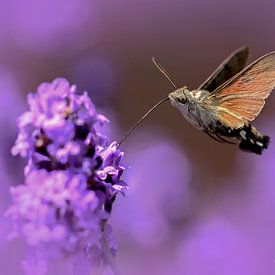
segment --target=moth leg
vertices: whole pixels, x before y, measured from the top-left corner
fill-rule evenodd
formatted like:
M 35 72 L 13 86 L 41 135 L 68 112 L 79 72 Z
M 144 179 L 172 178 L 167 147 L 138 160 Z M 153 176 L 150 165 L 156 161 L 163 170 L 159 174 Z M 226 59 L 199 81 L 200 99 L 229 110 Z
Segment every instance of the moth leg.
M 219 139 L 213 135 L 213 134 L 206 130 L 204 132 L 210 137 L 216 141 L 217 141 L 221 143 L 225 142 L 221 139 Z
M 236 144 L 236 142 L 232 142 L 227 140 L 220 136 L 218 132 L 215 131 L 215 135 L 221 140 L 226 143 L 231 144 Z

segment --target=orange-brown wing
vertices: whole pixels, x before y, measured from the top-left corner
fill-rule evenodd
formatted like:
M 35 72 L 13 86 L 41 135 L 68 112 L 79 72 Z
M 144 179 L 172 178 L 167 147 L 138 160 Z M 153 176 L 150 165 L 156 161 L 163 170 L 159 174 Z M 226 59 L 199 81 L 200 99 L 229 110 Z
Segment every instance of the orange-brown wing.
M 206 101 L 210 104 L 214 104 L 217 108 L 217 114 L 219 119 L 227 126 L 233 128 L 238 128 L 244 125 L 248 121 L 253 121 L 258 115 L 262 109 L 265 103 L 265 99 L 269 96 L 271 92 L 275 87 L 275 51 L 260 58 L 248 66 L 235 76 L 219 87 L 211 94 L 209 96 Z

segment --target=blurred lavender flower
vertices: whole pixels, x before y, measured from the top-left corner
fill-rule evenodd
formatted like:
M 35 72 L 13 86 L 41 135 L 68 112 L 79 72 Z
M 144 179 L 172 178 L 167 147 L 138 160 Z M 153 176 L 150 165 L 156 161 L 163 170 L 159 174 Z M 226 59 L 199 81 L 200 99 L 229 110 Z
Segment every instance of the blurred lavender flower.
M 144 127 L 132 136 L 124 146 L 132 149 L 127 154 L 127 163 L 135 163 L 134 167 L 126 171 L 125 178 L 131 187 L 131 191 L 120 203 L 116 205 L 111 218 L 115 229 L 118 242 L 123 245 L 123 250 L 120 250 L 118 261 L 120 267 L 124 274 L 138 275 L 141 274 L 156 274 L 160 275 L 175 274 L 183 274 L 176 271 L 174 261 L 172 261 L 180 230 L 192 214 L 192 201 L 193 197 L 191 188 L 192 170 L 187 156 L 180 146 L 175 143 L 167 136 L 158 134 L 156 129 L 147 129 Z M 154 134 L 150 133 L 151 130 Z
M 171 235 L 173 231 L 173 223 L 177 224 L 180 219 L 186 218 L 189 214 L 191 196 L 190 192 L 191 170 L 190 165 L 186 156 L 179 146 L 167 138 L 162 136 L 162 140 L 156 142 L 156 137 L 146 134 L 144 130 L 142 137 L 146 136 L 147 145 L 136 147 L 127 154 L 128 162 L 135 163 L 135 167 L 127 171 L 126 178 L 131 187 L 131 193 L 117 206 L 119 210 L 114 212 L 112 217 L 117 229 L 121 230 L 123 237 L 121 241 L 125 240 L 125 236 L 134 241 L 136 246 L 136 252 L 138 246 L 148 249 L 159 248 L 163 243 L 171 241 Z M 132 138 L 134 144 L 138 144 L 142 138 L 137 135 Z M 150 184 L 146 184 L 146 193 L 144 190 L 144 185 L 139 183 L 144 182 L 144 176 Z M 134 213 L 135 219 L 130 218 Z M 135 147 L 130 144 L 128 146 L 132 148 Z M 170 168 L 169 163 L 173 164 Z
M 86 93 L 81 95 L 77 94 L 76 86 L 70 86 L 65 79 L 59 78 L 50 83 L 44 83 L 39 86 L 36 94 L 29 94 L 27 99 L 31 110 L 22 114 L 18 119 L 19 133 L 12 151 L 13 155 L 19 154 L 23 157 L 28 157 L 29 161 L 25 169 L 25 184 L 10 189 L 14 203 L 8 210 L 7 215 L 11 217 L 14 223 L 14 231 L 10 237 L 23 236 L 27 243 L 35 252 L 35 256 L 22 264 L 27 274 L 32 274 L 34 257 L 36 258 L 37 268 L 41 267 L 41 275 L 46 272 L 45 264 L 48 260 L 69 257 L 73 261 L 76 255 L 83 254 L 90 264 L 97 266 L 105 264 L 108 258 L 102 244 L 103 239 L 110 254 L 115 255 L 117 246 L 112 236 L 111 227 L 107 224 L 112 208 L 113 203 L 118 193 L 123 193 L 127 186 L 120 178 L 125 168 L 120 163 L 123 153 L 118 150 L 115 142 L 109 143 L 106 137 L 100 134 L 95 128 L 96 123 L 102 124 L 108 121 L 104 116 L 98 114 L 92 102 Z
M 237 275 L 248 274 L 254 275 L 262 273 L 257 271 L 254 265 L 255 261 L 255 250 L 253 247 L 253 243 L 247 237 L 243 230 L 240 229 L 238 225 L 233 223 L 225 217 L 211 214 L 206 218 L 198 220 L 196 226 L 192 227 L 192 232 L 189 233 L 188 237 L 182 235 L 183 239 L 179 242 L 175 257 L 175 265 L 177 268 L 179 274 L 188 274 L 192 275 L 199 274 L 209 274 L 218 275 L 222 274 L 226 275 L 235 274 Z M 264 272 L 263 274 L 273 274 Z
M 20 88 L 17 80 L 13 72 L 4 66 L 0 65 L 0 123 L 1 127 L 0 148 L 0 183 L 1 181 L 0 190 L 0 264 L 1 268 L 5 274 L 20 274 L 20 267 L 9 263 L 11 263 L 10 258 L 17 262 L 22 258 L 21 256 L 22 246 L 19 241 L 7 242 L 6 236 L 10 230 L 10 221 L 4 218 L 4 214 L 6 210 L 11 203 L 11 200 L 9 194 L 9 187 L 16 184 L 18 181 L 22 181 L 22 175 L 20 176 L 14 168 L 15 166 L 19 168 L 23 169 L 23 161 L 20 159 L 14 159 L 10 154 L 10 148 L 12 144 L 11 140 L 15 139 L 16 133 L 16 118 L 24 109 L 24 102 L 18 92 Z
M 83 48 L 87 43 L 89 32 L 93 33 L 93 38 L 95 38 L 98 32 L 98 14 L 93 2 L 88 0 L 71 0 L 67 1 L 63 0 L 57 1 L 52 0 L 44 1 L 39 1 L 30 0 L 27 8 L 22 1 L 14 0 L 5 2 L 5 8 L 6 12 L 1 13 L 1 22 L 5 22 L 6 27 L 5 32 L 1 30 L 6 37 L 9 36 L 18 47 L 32 52 L 43 53 L 47 53 L 58 48 L 62 48 L 64 53 L 69 50 Z M 79 43 L 71 43 L 77 39 Z M 83 26 L 89 26 L 88 28 Z

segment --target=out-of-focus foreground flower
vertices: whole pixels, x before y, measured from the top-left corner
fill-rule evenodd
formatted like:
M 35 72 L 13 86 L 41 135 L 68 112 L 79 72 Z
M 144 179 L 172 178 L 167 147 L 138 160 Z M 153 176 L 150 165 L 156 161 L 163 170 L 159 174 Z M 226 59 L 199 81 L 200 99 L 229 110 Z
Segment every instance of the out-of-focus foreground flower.
M 30 253 L 23 265 L 27 274 L 46 274 L 48 260 L 66 259 L 73 261 L 79 261 L 79 257 L 85 258 L 87 266 L 102 266 L 108 263 L 110 257 L 115 255 L 117 248 L 108 220 L 111 212 L 113 203 L 118 193 L 123 193 L 128 186 L 120 179 L 125 167 L 120 164 L 123 153 L 118 150 L 115 142 L 111 143 L 95 129 L 95 124 L 103 124 L 108 121 L 104 116 L 98 114 L 92 102 L 86 93 L 79 95 L 75 85 L 71 86 L 65 79 L 59 78 L 50 83 L 44 83 L 39 86 L 36 94 L 28 94 L 28 101 L 30 110 L 22 114 L 18 119 L 19 133 L 11 154 L 29 158 L 25 171 L 25 184 L 10 188 L 14 203 L 7 212 L 7 216 L 11 217 L 15 228 L 10 237 L 22 236 L 30 248 Z

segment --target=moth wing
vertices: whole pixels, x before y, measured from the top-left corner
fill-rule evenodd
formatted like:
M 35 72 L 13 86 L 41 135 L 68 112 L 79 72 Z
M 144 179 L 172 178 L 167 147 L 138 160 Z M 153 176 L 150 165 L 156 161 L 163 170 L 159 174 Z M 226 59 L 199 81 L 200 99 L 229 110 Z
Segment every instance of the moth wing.
M 238 128 L 244 125 L 248 121 L 253 121 L 261 111 L 265 103 L 265 99 L 269 96 L 271 92 L 275 87 L 275 51 L 260 58 L 251 64 L 221 86 L 207 97 L 206 102 L 214 104 L 217 108 L 217 117 L 227 126 L 233 128 Z
M 202 83 L 198 89 L 199 90 L 206 90 L 210 92 L 212 92 L 228 80 L 241 71 L 244 67 L 248 57 L 249 51 L 248 47 L 243 47 L 241 48 L 240 48 L 234 52 L 220 64 L 218 68 L 205 80 L 203 84 Z

